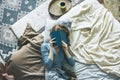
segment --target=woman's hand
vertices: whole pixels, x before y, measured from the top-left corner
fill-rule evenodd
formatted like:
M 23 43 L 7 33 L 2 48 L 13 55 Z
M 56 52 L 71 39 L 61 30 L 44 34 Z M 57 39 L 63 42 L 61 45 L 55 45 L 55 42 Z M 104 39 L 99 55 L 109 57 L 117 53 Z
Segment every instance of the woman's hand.
M 63 41 L 62 40 L 62 45 L 65 52 L 68 51 L 68 45 Z
M 55 38 L 51 39 L 50 38 L 49 44 L 50 42 L 50 48 L 49 57 L 52 61 L 54 57 L 53 54 L 53 43 L 57 42 L 53 40 L 55 40 Z
M 68 50 L 68 45 L 63 41 L 62 40 L 62 45 L 65 52 L 65 54 L 66 54 L 68 59 L 72 57 L 71 56 Z
M 51 38 L 53 39 L 50 39 L 49 44 L 50 42 L 50 47 L 53 47 L 53 43 L 57 42 L 53 40 L 55 40 L 55 38 Z

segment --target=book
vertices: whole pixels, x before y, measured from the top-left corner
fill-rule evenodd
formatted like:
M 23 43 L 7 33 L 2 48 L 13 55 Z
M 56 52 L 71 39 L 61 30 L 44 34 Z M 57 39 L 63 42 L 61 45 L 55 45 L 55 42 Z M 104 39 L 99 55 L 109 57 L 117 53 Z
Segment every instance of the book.
M 56 42 L 52 45 L 55 46 L 62 46 L 62 41 L 63 41 L 67 44 L 68 44 L 69 47 L 70 45 L 70 43 L 65 32 L 62 30 L 56 30 L 58 31 L 54 31 L 50 33 L 52 39 L 55 38 L 54 42 L 55 40 Z

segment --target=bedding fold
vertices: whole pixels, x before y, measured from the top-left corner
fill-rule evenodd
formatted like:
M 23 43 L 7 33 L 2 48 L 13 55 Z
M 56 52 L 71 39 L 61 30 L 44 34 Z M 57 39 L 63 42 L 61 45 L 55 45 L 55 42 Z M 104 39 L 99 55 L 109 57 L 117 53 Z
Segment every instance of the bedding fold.
M 111 12 L 110 12 L 102 5 L 96 0 L 91 0 L 93 1 L 87 0 L 86 0 L 79 4 L 77 5 L 70 10 L 70 11 L 60 18 L 61 19 L 68 19 L 72 21 L 71 32 L 71 37 L 70 35 L 71 43 L 71 47 L 70 47 L 74 55 L 74 58 L 78 61 L 83 63 L 92 64 L 97 64 L 101 69 L 107 73 L 111 73 L 116 75 L 120 77 L 120 24 L 113 16 Z

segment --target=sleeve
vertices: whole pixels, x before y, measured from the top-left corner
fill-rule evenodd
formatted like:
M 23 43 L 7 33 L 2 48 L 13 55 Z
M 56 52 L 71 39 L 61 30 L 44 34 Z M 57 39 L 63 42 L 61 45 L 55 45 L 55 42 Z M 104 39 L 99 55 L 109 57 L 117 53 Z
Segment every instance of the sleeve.
M 75 60 L 71 57 L 68 59 L 67 60 L 68 64 L 72 66 L 76 65 L 75 64 Z
M 53 64 L 53 60 L 52 60 L 48 57 L 49 55 L 49 49 L 47 47 L 49 46 L 47 44 L 43 43 L 41 47 L 41 51 L 43 59 L 45 66 L 45 67 L 50 68 L 51 68 L 52 64 Z

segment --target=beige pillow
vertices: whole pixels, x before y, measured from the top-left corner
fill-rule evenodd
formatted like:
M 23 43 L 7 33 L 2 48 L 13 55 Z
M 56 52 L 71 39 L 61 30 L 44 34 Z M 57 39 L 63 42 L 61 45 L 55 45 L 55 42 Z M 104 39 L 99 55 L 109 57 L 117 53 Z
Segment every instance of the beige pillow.
M 18 46 L 21 47 L 29 42 L 26 41 L 28 40 L 26 39 L 31 39 L 39 34 L 32 28 L 32 27 L 28 22 L 27 25 L 23 35 L 18 39 Z

